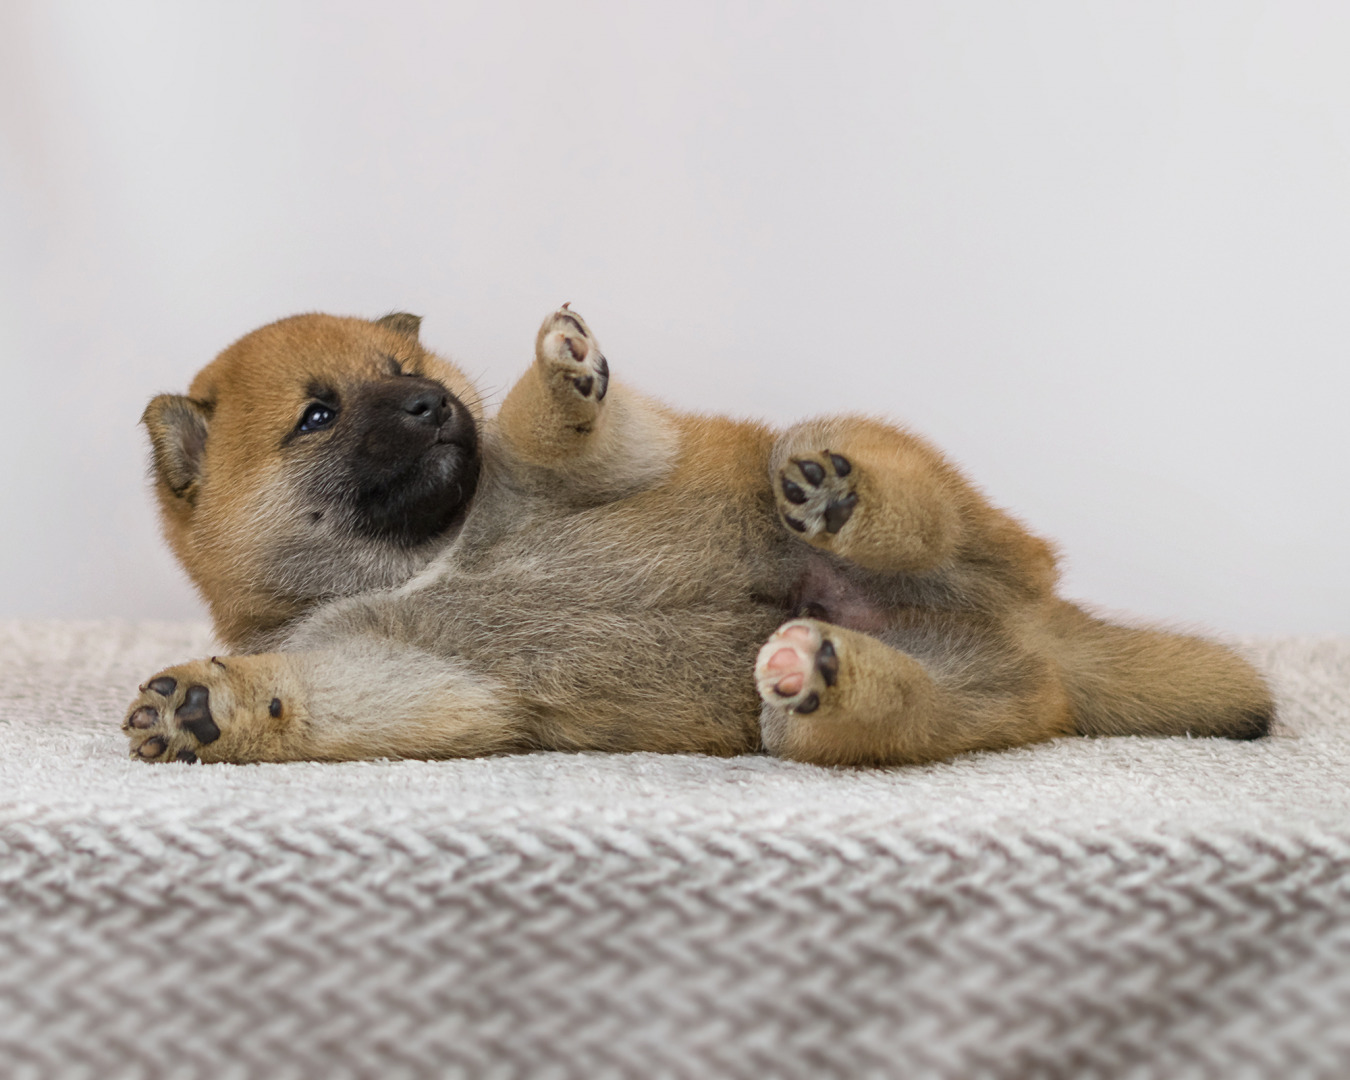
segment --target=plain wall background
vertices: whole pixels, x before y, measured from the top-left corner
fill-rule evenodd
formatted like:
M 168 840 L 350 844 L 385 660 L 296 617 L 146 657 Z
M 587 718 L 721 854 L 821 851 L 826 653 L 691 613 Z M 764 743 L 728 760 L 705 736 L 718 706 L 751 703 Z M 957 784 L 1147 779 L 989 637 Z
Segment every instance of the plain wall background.
M 1149 617 L 1240 632 L 1350 632 L 1350 8 L 1340 3 L 713 3 L 645 4 L 122 2 L 7 1 L 0 10 L 0 615 L 198 617 L 202 609 L 160 542 L 145 479 L 139 412 L 153 392 L 183 389 L 196 369 L 249 328 L 302 309 L 375 316 L 397 308 L 425 314 L 423 339 L 500 390 L 528 363 L 537 320 L 564 299 L 588 316 L 619 375 L 679 405 L 786 420 L 816 411 L 867 409 L 900 417 L 942 445 L 996 500 L 1063 545 L 1067 594 Z

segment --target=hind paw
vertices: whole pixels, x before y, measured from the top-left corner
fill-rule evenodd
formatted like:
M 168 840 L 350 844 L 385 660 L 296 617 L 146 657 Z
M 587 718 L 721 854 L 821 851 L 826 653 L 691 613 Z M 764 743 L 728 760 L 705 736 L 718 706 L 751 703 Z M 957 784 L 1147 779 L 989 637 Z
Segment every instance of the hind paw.
M 859 501 L 852 462 L 841 454 L 823 450 L 819 452 L 794 456 L 778 472 L 775 490 L 780 516 L 788 527 L 811 542 L 826 541 L 840 532 L 853 516 Z
M 817 711 L 838 682 L 839 660 L 834 644 L 823 632 L 825 624 L 803 619 L 787 622 L 773 634 L 759 652 L 755 670 L 757 688 L 765 703 L 797 714 L 807 714 Z

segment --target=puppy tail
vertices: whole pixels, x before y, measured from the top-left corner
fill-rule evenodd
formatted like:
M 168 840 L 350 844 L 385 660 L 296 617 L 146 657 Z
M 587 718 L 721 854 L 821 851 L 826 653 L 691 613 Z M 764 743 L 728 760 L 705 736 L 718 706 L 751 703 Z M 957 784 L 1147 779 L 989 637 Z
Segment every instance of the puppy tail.
M 1118 626 L 1097 618 L 1065 602 L 1058 602 L 1052 622 L 1056 638 L 1056 650 L 1079 734 L 1091 736 L 1138 735 L 1163 736 L 1187 735 L 1250 739 L 1267 736 L 1275 715 L 1275 705 L 1265 681 L 1252 665 L 1224 646 L 1201 638 L 1158 630 Z

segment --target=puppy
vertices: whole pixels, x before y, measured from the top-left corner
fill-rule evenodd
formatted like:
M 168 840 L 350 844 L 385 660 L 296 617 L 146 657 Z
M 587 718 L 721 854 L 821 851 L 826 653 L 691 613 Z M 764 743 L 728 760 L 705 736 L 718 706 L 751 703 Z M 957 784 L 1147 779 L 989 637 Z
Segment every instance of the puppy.
M 236 342 L 196 377 L 187 396 L 160 395 L 146 409 L 159 507 L 170 544 L 210 606 L 219 636 L 236 653 L 175 666 L 149 679 L 124 721 L 133 757 L 153 762 L 446 757 L 535 749 L 774 754 L 822 764 L 909 764 L 1073 734 L 1261 737 L 1272 723 L 1273 701 L 1257 672 L 1226 648 L 1194 637 L 1107 624 L 1057 596 L 1053 549 L 985 500 L 932 446 L 901 428 L 866 417 L 824 417 L 777 431 L 756 423 L 673 411 L 610 379 L 608 363 L 584 320 L 563 306 L 539 328 L 534 362 L 490 420 L 462 372 L 420 347 L 417 318 L 399 313 L 374 322 L 307 314 L 269 325 Z

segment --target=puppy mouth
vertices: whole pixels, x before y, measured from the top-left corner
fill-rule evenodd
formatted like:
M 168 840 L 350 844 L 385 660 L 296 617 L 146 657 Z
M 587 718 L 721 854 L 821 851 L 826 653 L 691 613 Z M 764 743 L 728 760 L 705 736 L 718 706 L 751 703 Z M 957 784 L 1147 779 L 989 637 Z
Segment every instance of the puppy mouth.
M 475 438 L 460 431 L 441 430 L 425 450 L 396 474 L 357 491 L 353 506 L 357 531 L 369 538 L 409 547 L 429 541 L 447 532 L 462 520 L 476 490 L 481 465 Z
M 472 453 L 477 446 L 476 430 L 471 426 L 466 428 L 452 420 L 443 423 L 438 429 L 432 446 L 455 446 Z M 466 438 L 465 430 L 473 432 L 472 437 Z
M 355 399 L 349 410 L 347 431 L 329 446 L 334 456 L 312 476 L 329 491 L 332 504 L 353 533 L 366 539 L 401 547 L 416 547 L 446 533 L 462 521 L 477 486 L 481 466 L 476 422 L 465 406 L 438 382 L 412 379 L 378 384 L 362 399 Z

